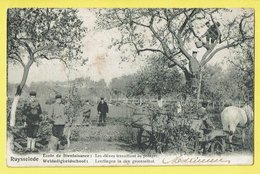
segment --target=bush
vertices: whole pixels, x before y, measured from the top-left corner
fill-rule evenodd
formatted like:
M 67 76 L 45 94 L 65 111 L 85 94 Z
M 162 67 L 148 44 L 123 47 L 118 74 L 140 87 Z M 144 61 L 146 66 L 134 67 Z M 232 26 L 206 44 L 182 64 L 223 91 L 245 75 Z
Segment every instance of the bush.
M 80 138 L 80 129 L 78 128 L 74 129 L 71 130 L 71 134 L 70 139 L 73 141 L 78 141 Z
M 140 129 L 136 129 L 130 126 L 125 126 L 122 130 L 121 134 L 120 138 L 121 136 L 120 140 L 128 144 L 133 145 L 137 143 L 137 138 L 138 130 Z

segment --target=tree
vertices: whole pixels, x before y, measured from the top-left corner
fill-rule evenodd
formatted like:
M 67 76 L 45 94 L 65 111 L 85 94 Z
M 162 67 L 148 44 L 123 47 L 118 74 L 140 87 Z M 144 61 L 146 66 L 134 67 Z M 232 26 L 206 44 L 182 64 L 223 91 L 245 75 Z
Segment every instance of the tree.
M 184 79 L 180 72 L 177 68 L 173 68 L 169 69 L 164 61 L 161 60 L 164 60 L 157 57 L 155 57 L 149 60 L 148 64 L 143 69 L 136 73 L 132 82 L 128 84 L 128 93 L 131 93 L 132 96 L 154 96 L 160 99 L 164 96 L 175 93 L 176 94 L 180 94 L 182 91 Z
M 133 81 L 134 75 L 125 75 L 117 78 L 113 78 L 110 84 L 109 83 L 109 87 L 111 91 L 112 96 L 115 97 L 128 97 L 129 94 L 127 90 L 128 90 L 128 86 L 132 83 L 133 83 Z
M 234 56 L 229 57 L 228 61 L 232 64 L 231 69 L 232 67 L 232 72 L 231 76 L 235 79 L 237 84 L 241 91 L 241 99 L 244 100 L 253 101 L 254 97 L 254 44 L 255 43 L 251 42 L 244 46 L 239 50 L 236 51 L 236 55 Z
M 209 66 L 206 66 L 203 74 L 202 87 L 202 95 L 204 99 L 208 100 L 217 101 L 221 101 L 236 100 L 241 92 L 238 87 L 236 80 L 233 75 L 233 68 L 229 66 L 227 69 L 223 69 L 220 65 L 216 65 L 212 66 L 208 65 Z
M 234 51 L 232 55 L 228 56 L 226 64 L 226 68 L 223 68 L 219 65 L 215 65 L 213 66 L 207 65 L 203 74 L 202 89 L 202 94 L 204 97 L 206 99 L 218 101 L 230 101 L 228 100 L 237 101 L 253 101 L 254 95 L 254 47 L 253 43 L 249 43 L 244 45 L 241 49 Z
M 189 9 L 117 9 L 101 10 L 98 15 L 99 15 L 98 25 L 107 29 L 116 28 L 122 33 L 122 38 L 114 42 L 120 50 L 124 46 L 131 46 L 130 49 L 133 49 L 137 55 L 144 52 L 158 53 L 162 55 L 161 57 L 169 62 L 169 67 L 177 66 L 182 70 L 186 78 L 187 86 L 192 87 L 197 87 L 197 97 L 199 100 L 200 94 L 200 83 L 202 76 L 202 70 L 207 63 L 220 51 L 231 48 L 236 48 L 242 45 L 247 41 L 252 41 L 254 37 L 254 27 L 253 23 L 254 19 L 254 13 L 252 9 L 207 9 L 191 8 Z M 206 21 L 210 21 L 216 29 L 217 40 L 213 43 L 208 43 L 201 37 L 203 33 L 200 33 L 199 30 L 204 27 Z M 204 54 L 200 60 L 192 56 L 189 51 L 197 41 L 201 41 Z M 221 22 L 221 27 L 217 28 L 217 20 L 223 17 L 226 20 Z M 187 62 L 188 66 L 184 63 Z M 220 38 L 222 33 L 222 39 Z
M 15 96 L 12 105 L 10 122 L 10 126 L 15 126 L 15 115 L 17 104 L 27 80 L 30 69 L 33 64 L 39 65 L 42 60 L 54 60 L 56 59 L 62 62 L 68 67 L 67 61 L 68 62 L 76 60 L 81 60 L 81 40 L 84 36 L 87 29 L 82 26 L 83 21 L 77 17 L 77 9 L 51 9 L 32 8 L 28 9 L 9 9 L 7 15 L 7 27 L 8 31 L 7 38 L 7 56 L 9 64 L 20 64 L 23 68 L 23 76 L 21 81 L 17 88 Z

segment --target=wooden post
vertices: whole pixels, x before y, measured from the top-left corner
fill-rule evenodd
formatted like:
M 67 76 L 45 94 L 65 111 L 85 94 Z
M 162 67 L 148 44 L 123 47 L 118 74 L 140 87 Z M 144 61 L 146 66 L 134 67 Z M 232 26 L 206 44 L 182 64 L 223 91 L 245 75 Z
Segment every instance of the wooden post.
M 199 82 L 197 92 L 197 110 L 199 108 L 200 98 L 201 89 L 202 77 L 202 68 L 199 74 Z

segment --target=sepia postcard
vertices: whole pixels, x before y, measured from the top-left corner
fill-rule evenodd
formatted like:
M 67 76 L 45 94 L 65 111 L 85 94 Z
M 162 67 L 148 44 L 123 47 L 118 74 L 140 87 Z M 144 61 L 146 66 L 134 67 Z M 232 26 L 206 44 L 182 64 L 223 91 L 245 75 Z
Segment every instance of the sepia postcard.
M 7 81 L 6 122 L 6 161 L 8 167 L 59 166 L 149 166 L 254 165 L 254 107 L 255 41 L 255 9 L 251 8 L 38 8 L 8 8 L 6 12 L 7 33 L 6 38 Z

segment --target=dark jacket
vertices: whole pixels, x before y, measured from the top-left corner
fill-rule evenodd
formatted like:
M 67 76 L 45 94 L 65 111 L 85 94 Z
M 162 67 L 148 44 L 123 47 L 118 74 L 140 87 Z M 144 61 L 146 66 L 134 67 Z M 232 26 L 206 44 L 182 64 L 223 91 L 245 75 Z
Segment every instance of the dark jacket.
M 218 37 L 218 28 L 214 25 L 210 26 L 210 28 L 206 31 L 208 32 L 208 36 L 212 38 L 214 40 L 216 40 Z M 221 32 L 219 38 L 221 41 Z
M 42 120 L 41 119 L 40 115 L 42 114 L 42 110 L 40 104 L 39 105 L 38 101 L 33 101 L 35 102 L 28 102 L 24 104 L 23 109 L 23 114 L 25 117 L 26 123 L 29 124 L 40 124 L 38 123 Z
M 97 110 L 99 112 L 102 114 L 105 114 L 109 112 L 109 109 L 107 104 L 105 101 L 102 105 L 101 101 L 98 105 Z

